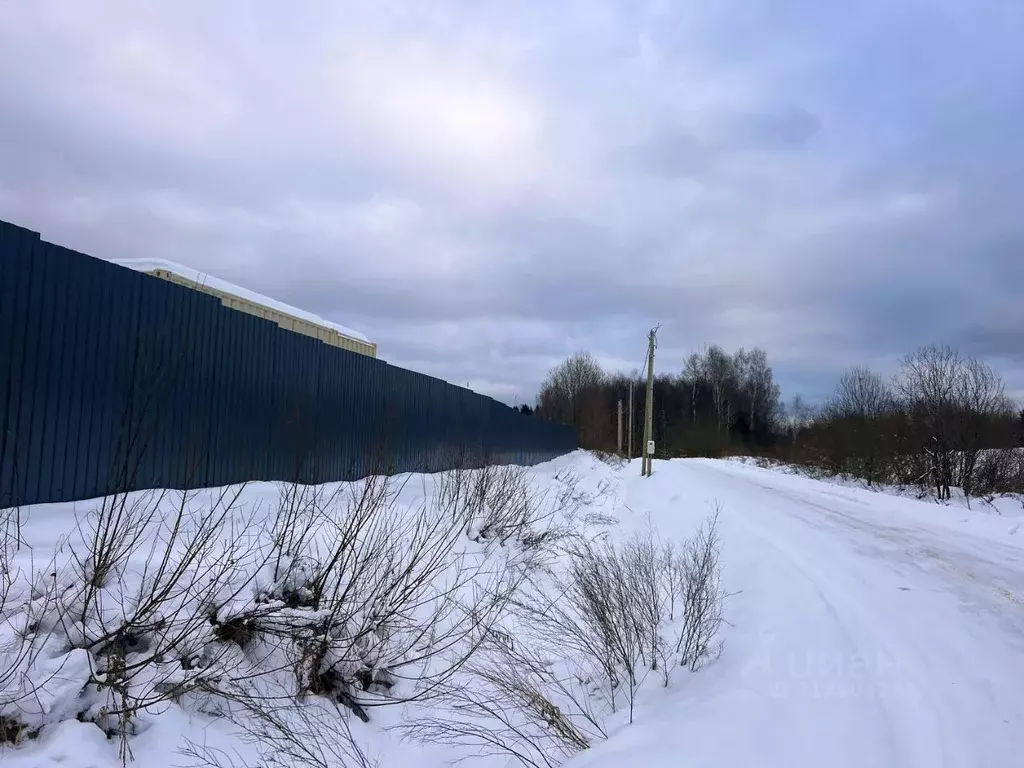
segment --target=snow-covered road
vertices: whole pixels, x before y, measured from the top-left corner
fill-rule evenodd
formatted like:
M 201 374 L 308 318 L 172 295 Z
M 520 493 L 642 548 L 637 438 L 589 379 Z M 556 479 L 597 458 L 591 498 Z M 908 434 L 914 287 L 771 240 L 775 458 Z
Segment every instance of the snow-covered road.
M 735 462 L 679 460 L 655 463 L 655 476 L 644 480 L 630 467 L 620 492 L 637 526 L 649 515 L 664 536 L 686 536 L 712 503 L 720 503 L 724 566 L 728 588 L 740 591 L 729 599 L 727 645 L 720 659 L 695 676 L 649 698 L 635 723 L 569 764 L 577 768 L 626 766 L 822 766 L 859 768 L 965 766 L 993 768 L 1024 765 L 1024 532 L 1016 533 L 1012 520 L 817 481 Z

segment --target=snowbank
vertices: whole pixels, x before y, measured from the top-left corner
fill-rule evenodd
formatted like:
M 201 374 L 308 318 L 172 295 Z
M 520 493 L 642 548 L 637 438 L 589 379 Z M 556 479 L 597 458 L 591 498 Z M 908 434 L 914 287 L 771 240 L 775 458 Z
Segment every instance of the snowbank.
M 782 481 L 812 493 L 826 493 L 834 497 L 861 501 L 864 493 L 879 494 L 878 506 L 919 522 L 956 531 L 964 531 L 1001 541 L 1016 536 L 1024 545 L 1024 533 L 1021 529 L 1024 518 L 1024 494 L 1008 494 L 983 497 L 966 497 L 961 489 L 953 487 L 951 500 L 938 500 L 932 495 L 922 494 L 920 488 L 881 484 L 868 485 L 862 480 L 850 477 L 827 476 L 799 466 L 741 457 L 725 460 L 752 473 L 768 472 L 786 475 L 789 479 Z M 831 490 L 824 491 L 820 486 L 828 486 Z
M 654 538 L 617 536 L 623 467 L 581 452 L 533 468 L 505 467 L 307 487 L 262 483 L 190 493 L 152 491 L 93 501 L 4 510 L 5 574 L 0 631 L 0 709 L 6 764 L 17 767 L 73 759 L 101 767 L 135 759 L 156 768 L 189 762 L 257 765 L 272 759 L 286 765 L 445 764 L 454 756 L 470 757 L 474 765 L 505 765 L 512 754 L 558 764 L 600 740 L 642 692 L 703 663 L 719 626 L 715 604 L 703 609 L 704 624 L 682 621 L 684 550 L 670 563 L 672 582 L 662 577 L 662 550 Z M 597 642 L 586 616 L 589 600 L 571 574 L 585 562 L 600 579 L 633 558 L 651 574 L 616 593 L 624 648 L 616 657 Z M 662 607 L 653 608 L 645 640 L 633 635 L 642 591 Z
M 104 580 L 97 577 L 101 548 L 81 546 L 95 534 L 94 504 L 52 505 L 21 510 L 21 548 L 14 548 L 18 517 L 7 514 L 8 574 L 3 614 L 0 688 L 5 739 L 4 766 L 118 765 L 123 747 L 148 767 L 213 764 L 362 765 L 356 746 L 379 764 L 426 768 L 461 761 L 478 766 L 534 765 L 579 768 L 785 765 L 845 768 L 1015 765 L 1024 747 L 1024 653 L 1024 540 L 1005 517 L 831 483 L 733 461 L 655 461 L 653 477 L 640 478 L 638 461 L 621 467 L 580 452 L 537 467 L 463 476 L 405 476 L 388 486 L 384 507 L 359 503 L 381 486 L 374 481 L 306 489 L 312 496 L 288 496 L 289 488 L 266 483 L 190 496 L 180 525 L 174 495 L 159 499 L 159 516 L 130 537 L 133 545 Z M 700 624 L 680 596 L 700 583 L 713 585 L 701 595 L 728 595 Z M 721 570 L 695 568 L 702 542 L 720 542 Z M 208 512 L 226 506 L 235 512 L 213 538 L 201 536 Z M 704 646 L 698 675 L 681 666 L 683 647 Z M 191 546 L 166 547 L 176 538 L 201 545 L 204 556 L 178 569 Z M 191 588 L 160 593 L 161 571 L 185 574 L 171 581 Z M 719 508 L 714 538 L 706 536 L 711 508 Z M 138 597 L 163 593 L 160 612 Z M 123 696 L 140 706 L 123 719 Z M 154 498 L 135 493 L 125 508 Z

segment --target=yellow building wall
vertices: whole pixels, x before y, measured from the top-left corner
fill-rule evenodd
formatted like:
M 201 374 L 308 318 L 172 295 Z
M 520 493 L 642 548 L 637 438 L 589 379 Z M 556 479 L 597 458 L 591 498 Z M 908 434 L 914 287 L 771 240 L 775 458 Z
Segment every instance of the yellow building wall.
M 166 280 L 217 297 L 224 306 L 269 320 L 287 330 L 316 338 L 327 344 L 361 354 L 376 358 L 377 354 L 377 345 L 347 336 L 332 328 L 321 325 L 210 287 L 163 269 L 156 269 L 146 273 Z

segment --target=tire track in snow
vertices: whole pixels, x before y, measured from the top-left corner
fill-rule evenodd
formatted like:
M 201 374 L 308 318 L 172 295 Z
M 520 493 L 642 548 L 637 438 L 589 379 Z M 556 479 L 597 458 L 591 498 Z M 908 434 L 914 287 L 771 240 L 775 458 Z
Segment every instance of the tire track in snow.
M 944 755 L 947 749 L 939 722 L 920 706 L 931 696 L 926 686 L 919 684 L 924 674 L 905 647 L 879 635 L 871 628 L 881 622 L 855 600 L 851 600 L 849 589 L 840 585 L 821 567 L 789 542 L 801 537 L 782 535 L 767 525 L 758 510 L 750 510 L 748 502 L 738 499 L 726 490 L 723 496 L 732 497 L 725 504 L 724 514 L 741 516 L 744 527 L 762 543 L 772 548 L 811 585 L 829 617 L 846 641 L 841 658 L 889 658 L 888 667 L 912 672 L 909 676 L 896 683 L 885 679 L 873 681 L 875 696 L 857 697 L 858 701 L 871 702 L 870 706 L 879 710 L 886 741 L 892 753 L 891 766 L 929 766 L 945 765 Z M 736 482 L 731 476 L 720 472 L 715 465 L 698 465 L 715 473 L 728 483 Z M 760 490 L 776 491 L 751 483 Z M 772 521 L 782 516 L 777 512 Z
M 1002 563 L 971 553 L 971 542 L 951 541 L 949 532 L 880 524 L 834 508 L 836 504 L 853 504 L 843 496 L 775 487 L 770 476 L 749 477 L 727 465 L 710 462 L 680 462 L 684 477 L 692 474 L 702 488 L 716 488 L 728 514 L 759 539 L 772 546 L 819 588 L 847 633 L 859 635 L 862 647 L 886 648 L 906 674 L 905 685 L 885 705 L 905 756 L 894 765 L 925 765 L 975 766 L 1004 764 L 995 756 L 1010 754 L 1015 747 L 1011 728 L 1021 720 L 1021 703 L 1015 689 L 1006 686 L 1005 676 L 1013 667 L 994 660 L 1015 657 L 1005 655 L 1021 642 L 1019 612 L 1000 593 L 998 606 L 990 577 L 999 574 L 1016 584 L 1019 551 L 982 542 Z M 911 601 L 892 601 L 894 573 L 915 586 L 901 588 Z M 946 570 L 928 567 L 917 561 L 923 552 Z M 957 598 L 960 614 L 950 610 L 950 596 Z M 983 580 L 970 575 L 974 570 L 988 575 Z

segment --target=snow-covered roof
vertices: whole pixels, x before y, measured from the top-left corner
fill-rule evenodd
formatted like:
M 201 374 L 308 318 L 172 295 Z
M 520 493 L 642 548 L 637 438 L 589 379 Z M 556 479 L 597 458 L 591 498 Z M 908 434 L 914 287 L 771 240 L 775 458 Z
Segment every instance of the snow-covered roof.
M 329 321 L 309 312 L 302 310 L 249 290 L 203 272 L 165 260 L 157 259 L 110 260 L 121 266 L 143 272 L 151 272 L 155 270 L 163 270 L 213 289 L 292 316 L 301 319 L 333 329 L 346 336 L 356 340 L 371 343 L 366 336 L 352 329 Z

